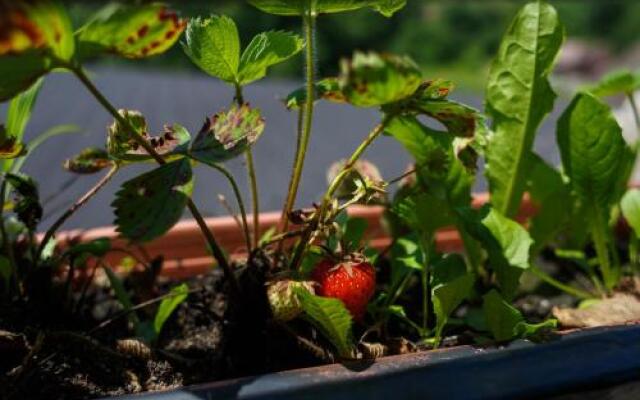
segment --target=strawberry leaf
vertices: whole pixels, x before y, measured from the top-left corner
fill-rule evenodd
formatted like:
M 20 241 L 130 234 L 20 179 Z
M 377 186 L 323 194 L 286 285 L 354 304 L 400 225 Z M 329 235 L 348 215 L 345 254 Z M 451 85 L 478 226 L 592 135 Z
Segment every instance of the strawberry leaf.
M 341 357 L 348 358 L 352 357 L 352 351 L 353 347 L 352 338 L 352 320 L 351 315 L 342 302 L 337 299 L 317 296 L 312 294 L 307 290 L 300 288 L 294 288 L 296 294 L 303 308 L 305 318 L 317 328 L 332 344 L 336 349 Z
M 206 18 L 195 18 L 189 22 L 186 32 L 186 41 L 182 43 L 183 50 L 191 60 L 195 64 L 203 71 L 212 76 L 223 80 L 229 83 L 233 83 L 237 81 L 240 62 L 240 40 L 236 25 L 231 18 L 224 16 L 213 16 Z
M 623 95 L 634 93 L 635 91 L 640 89 L 640 74 L 634 74 L 627 70 L 623 70 L 619 71 L 615 71 L 606 75 L 596 84 L 585 89 L 598 97 L 608 97 L 622 94 Z
M 85 58 L 107 53 L 130 59 L 144 58 L 164 53 L 173 46 L 180 36 L 186 26 L 186 21 L 179 18 L 175 12 L 170 10 L 164 4 L 155 3 L 142 5 L 109 5 L 97 13 L 94 18 L 77 32 L 77 37 L 80 56 Z
M 370 7 L 385 16 L 389 17 L 405 6 L 407 0 L 318 0 L 311 2 L 304 0 L 250 0 L 250 3 L 264 12 L 272 14 L 290 16 L 302 15 L 309 10 L 316 14 L 340 13 L 341 12 L 357 10 L 366 7 Z
M 108 152 L 106 150 L 98 148 L 88 148 L 83 150 L 77 155 L 71 159 L 67 159 L 64 163 L 64 168 L 71 172 L 79 174 L 92 174 L 100 171 L 113 165 L 113 162 L 109 156 Z
M 269 67 L 280 63 L 290 58 L 301 51 L 304 45 L 304 41 L 299 36 L 285 32 L 275 31 L 262 33 L 254 37 L 252 41 L 244 51 L 240 60 L 238 83 L 244 85 L 263 78 L 266 74 Z
M 115 210 L 117 231 L 127 238 L 134 242 L 146 242 L 154 239 L 162 235 L 178 222 L 191 195 L 193 188 L 193 179 L 191 166 L 188 160 L 184 158 L 164 165 L 156 169 L 125 182 L 117 193 L 112 205 Z
M 621 204 L 621 210 L 626 220 L 633 230 L 636 237 L 640 238 L 640 190 L 636 189 L 631 189 L 626 193 L 622 199 Z
M 437 96 L 439 89 L 434 89 L 434 91 L 429 90 L 422 94 L 420 98 L 411 102 L 410 108 L 418 113 L 422 113 L 438 121 L 447 128 L 448 132 L 455 136 L 469 138 L 473 137 L 484 122 L 482 117 L 478 111 L 473 108 L 457 102 L 444 99 L 430 99 L 429 97 Z
M 340 88 L 348 102 L 356 106 L 363 107 L 379 106 L 403 100 L 413 95 L 422 83 L 422 77 L 420 69 L 410 58 L 391 55 L 382 55 L 375 53 L 366 53 L 356 52 L 351 60 L 344 60 L 341 65 Z
M 345 103 L 346 99 L 340 88 L 338 78 L 325 78 L 315 83 L 315 91 L 314 100 L 316 101 L 321 99 L 339 103 Z M 299 109 L 306 101 L 306 88 L 302 87 L 302 88 L 297 89 L 288 95 L 285 101 L 285 104 L 288 109 Z
M 206 120 L 201 130 L 192 142 L 189 153 L 192 158 L 204 163 L 218 163 L 226 161 L 244 153 L 260 136 L 264 130 L 264 121 L 260 115 L 259 110 L 250 108 L 248 104 L 240 106 L 234 104 L 228 111 L 219 113 Z

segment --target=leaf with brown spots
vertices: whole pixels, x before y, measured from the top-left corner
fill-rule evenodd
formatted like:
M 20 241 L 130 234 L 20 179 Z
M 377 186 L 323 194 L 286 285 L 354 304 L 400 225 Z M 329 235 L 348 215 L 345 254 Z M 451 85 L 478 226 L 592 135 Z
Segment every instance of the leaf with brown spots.
M 430 117 L 435 119 L 444 125 L 447 129 L 449 133 L 455 136 L 469 138 L 474 137 L 476 132 L 484 122 L 481 114 L 473 108 L 457 102 L 449 100 L 441 99 L 432 100 L 423 96 L 411 102 L 410 109 L 419 113 L 423 113 Z
M 206 120 L 201 130 L 192 142 L 190 154 L 193 158 L 204 163 L 218 163 L 226 161 L 244 153 L 260 136 L 264 130 L 264 121 L 259 110 L 250 108 L 247 103 L 240 106 L 234 104 L 229 111 L 221 112 Z
M 92 174 L 100 171 L 113 165 L 113 161 L 110 159 L 106 150 L 98 148 L 88 148 L 83 150 L 77 155 L 71 159 L 67 159 L 64 164 L 64 168 L 71 172 L 79 174 Z
M 340 86 L 342 92 L 349 103 L 359 107 L 368 107 L 379 106 L 397 102 L 406 99 L 415 94 L 422 83 L 421 71 L 414 61 L 407 57 L 384 54 L 356 52 L 351 60 L 344 60 L 341 67 Z
M 112 204 L 115 210 L 117 231 L 127 238 L 134 242 L 146 242 L 154 239 L 164 234 L 179 221 L 193 190 L 193 175 L 189 159 L 182 159 L 168 163 L 124 183 L 117 193 L 116 198 Z
M 337 78 L 325 78 L 315 83 L 315 93 L 314 100 L 326 100 L 337 103 L 346 103 L 346 99 L 340 88 L 339 82 Z M 284 101 L 287 109 L 299 109 L 306 101 L 306 88 L 302 87 L 290 93 Z
M 131 110 L 119 110 L 120 114 L 131 123 L 147 142 L 159 155 L 166 156 L 181 154 L 186 152 L 187 146 L 190 140 L 190 134 L 185 128 L 177 124 L 170 126 L 165 126 L 163 134 L 156 136 L 150 136 L 145 118 L 139 111 Z M 117 160 L 131 162 L 136 162 L 153 160 L 149 153 L 135 141 L 132 136 L 118 121 L 114 121 L 108 129 L 108 133 L 107 146 L 110 157 Z
M 149 57 L 163 53 L 173 46 L 186 27 L 186 21 L 178 17 L 176 13 L 168 9 L 164 4 L 154 3 L 142 5 L 110 5 L 98 12 L 94 18 L 77 32 L 80 57 L 85 58 L 105 53 L 111 53 L 125 58 L 134 59 Z

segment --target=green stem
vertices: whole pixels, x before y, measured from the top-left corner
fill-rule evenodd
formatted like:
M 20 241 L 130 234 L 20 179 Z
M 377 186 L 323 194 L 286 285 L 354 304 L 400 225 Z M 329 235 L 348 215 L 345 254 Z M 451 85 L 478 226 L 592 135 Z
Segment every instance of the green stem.
M 18 274 L 14 251 L 13 250 L 13 245 L 10 241 L 6 229 L 4 215 L 4 208 L 5 204 L 4 200 L 0 206 L 0 233 L 2 236 L 3 249 L 8 258 L 10 263 L 11 271 L 12 283 L 17 294 L 20 290 L 20 287 L 17 274 Z M 5 194 L 7 191 L 7 181 L 3 176 L 3 180 L 0 186 L 0 200 L 5 198 Z
M 238 185 L 233 176 L 226 168 L 221 165 L 214 163 L 207 163 L 205 164 L 215 169 L 225 176 L 233 190 L 238 206 L 240 212 L 242 223 L 242 227 L 245 238 L 245 242 L 248 250 L 251 251 L 251 242 L 247 219 L 246 208 L 239 189 Z
M 260 211 L 259 202 L 259 193 L 256 173 L 255 170 L 252 150 L 248 149 L 245 154 L 246 157 L 247 167 L 252 197 L 253 229 L 253 238 L 252 247 L 253 249 L 257 248 L 260 235 L 260 228 L 259 215 Z
M 593 299 L 595 296 L 588 292 L 573 287 L 565 284 L 555 279 L 546 273 L 536 266 L 532 265 L 528 270 L 534 275 L 550 285 L 568 294 L 576 297 L 582 299 Z
M 616 277 L 610 261 L 607 240 L 607 236 L 605 228 L 606 224 L 599 223 L 601 219 L 600 214 L 596 209 L 594 221 L 596 222 L 592 228 L 592 238 L 605 286 L 605 287 L 609 292 L 616 285 Z
M 393 117 L 393 115 L 386 115 L 381 123 L 376 126 L 354 152 L 334 179 L 325 193 L 321 205 L 314 218 L 296 248 L 291 264 L 291 269 L 297 269 L 301 261 L 310 239 L 314 231 L 318 229 L 319 225 L 323 223 L 331 201 L 335 192 L 340 186 L 351 171 L 355 164 L 366 150 L 384 131 L 388 123 Z
M 630 102 L 635 121 L 637 130 L 640 131 L 640 111 L 636 103 L 635 98 L 633 93 L 627 93 L 627 96 Z
M 422 322 L 422 329 L 426 332 L 429 328 L 430 315 L 429 305 L 431 301 L 430 278 L 430 263 L 433 244 L 433 235 L 427 235 L 422 241 L 422 248 L 424 256 L 424 265 L 421 274 L 421 281 L 423 294 L 422 301 L 422 311 L 423 315 Z
M 288 228 L 288 217 L 294 206 L 298 191 L 312 129 L 315 95 L 315 45 L 314 41 L 315 27 L 315 14 L 310 10 L 303 18 L 306 43 L 305 63 L 306 69 L 306 97 L 303 111 L 301 108 L 300 120 L 297 138 L 297 146 L 293 169 L 286 200 L 281 217 L 281 231 L 286 231 Z
M 102 179 L 101 179 L 87 192 L 66 210 L 52 225 L 46 232 L 40 244 L 36 254 L 36 259 L 40 258 L 49 241 L 51 240 L 59 228 L 76 212 L 100 191 L 115 175 L 119 169 L 119 165 L 115 164 Z
M 81 67 L 67 64 L 66 67 L 75 74 L 75 75 L 103 107 L 115 118 L 118 123 L 127 128 L 131 136 L 158 164 L 162 165 L 167 163 L 130 123 L 130 122 L 121 116 L 120 114 L 102 94 L 86 75 Z M 236 278 L 227 260 L 225 255 L 203 218 L 193 201 L 189 197 L 187 206 L 201 230 L 218 264 L 223 270 L 227 278 L 231 284 L 231 289 L 235 295 L 239 294 L 239 286 Z

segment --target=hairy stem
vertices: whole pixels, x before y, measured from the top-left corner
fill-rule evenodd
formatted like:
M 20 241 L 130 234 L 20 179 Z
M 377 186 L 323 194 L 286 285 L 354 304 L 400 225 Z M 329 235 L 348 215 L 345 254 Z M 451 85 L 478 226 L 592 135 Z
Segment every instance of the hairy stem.
M 64 212 L 51 226 L 46 232 L 39 246 L 37 253 L 37 258 L 39 259 L 47 244 L 53 237 L 58 229 L 79 209 L 98 193 L 115 175 L 119 171 L 119 167 L 116 163 L 102 179 L 101 179 L 81 197 Z
M 253 228 L 253 239 L 252 246 L 249 250 L 257 248 L 260 235 L 260 219 L 259 215 L 260 211 L 259 200 L 259 193 L 256 173 L 255 170 L 252 150 L 248 149 L 245 154 L 252 198 Z
M 85 86 L 96 99 L 122 126 L 126 127 L 132 138 L 159 164 L 163 166 L 166 162 L 133 126 L 124 118 L 119 113 L 94 85 L 80 66 L 66 65 Z M 205 221 L 192 199 L 188 198 L 187 206 L 201 230 L 218 264 L 223 270 L 227 278 L 231 282 L 231 287 L 235 294 L 239 294 L 239 286 L 236 278 L 228 262 L 224 253 L 212 233 L 207 226 Z
M 306 96 L 304 108 L 300 110 L 300 118 L 298 126 L 297 146 L 293 169 L 286 200 L 281 217 L 281 231 L 286 231 L 288 228 L 288 217 L 294 206 L 298 191 L 312 129 L 315 95 L 315 46 L 314 39 L 316 17 L 311 10 L 303 17 L 306 44 L 305 63 L 306 87 Z
M 297 269 L 300 263 L 314 231 L 323 223 L 330 204 L 334 194 L 352 170 L 355 164 L 366 150 L 384 131 L 388 123 L 393 117 L 392 115 L 386 115 L 381 123 L 376 126 L 352 154 L 341 170 L 334 179 L 325 193 L 321 205 L 309 227 L 301 239 L 295 251 L 291 264 L 291 269 Z
M 251 243 L 249 230 L 248 226 L 246 210 L 245 205 L 238 186 L 233 176 L 226 168 L 221 165 L 214 163 L 205 164 L 215 169 L 225 176 L 231 186 L 237 201 L 241 217 L 243 231 L 247 248 L 250 252 L 251 248 Z
M 536 266 L 532 265 L 529 270 L 532 274 L 548 284 L 568 294 L 576 297 L 582 299 L 591 299 L 596 297 L 590 293 L 580 289 L 575 288 L 571 286 L 565 284 L 555 279 L 546 273 Z

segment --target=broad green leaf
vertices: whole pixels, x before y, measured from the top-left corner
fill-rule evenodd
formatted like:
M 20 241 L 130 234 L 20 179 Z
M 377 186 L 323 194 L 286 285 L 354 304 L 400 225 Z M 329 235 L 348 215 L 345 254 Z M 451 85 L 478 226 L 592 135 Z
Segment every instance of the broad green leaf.
M 214 16 L 207 18 L 197 18 L 190 21 L 186 31 L 186 41 L 182 43 L 183 49 L 192 61 L 203 71 L 214 77 L 218 78 L 230 83 L 235 83 L 238 79 L 238 75 L 240 63 L 240 41 L 237 28 L 233 20 L 225 16 Z
M 187 300 L 189 289 L 188 284 L 184 283 L 171 289 L 169 293 L 170 297 L 164 299 L 160 304 L 154 319 L 154 325 L 155 336 L 159 335 L 165 323 L 178 306 Z
M 518 338 L 525 338 L 534 336 L 543 331 L 554 329 L 557 324 L 556 320 L 550 319 L 538 324 L 530 324 L 525 321 L 521 313 L 502 298 L 497 291 L 492 290 L 483 297 L 483 310 L 486 323 L 495 340 L 499 342 L 503 342 Z
M 290 33 L 279 31 L 272 31 L 259 34 L 253 38 L 251 42 L 244 51 L 240 60 L 238 82 L 241 85 L 246 85 L 252 82 L 263 78 L 266 74 L 269 67 L 280 63 L 290 58 L 300 52 L 304 46 L 304 41 L 297 35 Z
M 11 135 L 16 136 L 20 141 L 23 137 L 26 126 L 30 119 L 32 111 L 43 83 L 44 79 L 39 79 L 27 90 L 10 101 L 7 112 L 6 121 L 6 126 L 7 130 Z
M 23 143 L 21 143 L 15 135 L 11 135 L 7 130 L 4 125 L 0 124 L 0 160 L 9 160 L 14 159 L 23 155 L 26 153 L 25 147 Z M 6 170 L 5 168 L 2 169 Z
M 295 292 L 303 308 L 305 317 L 315 326 L 336 349 L 341 357 L 348 358 L 352 357 L 352 320 L 349 312 L 340 300 L 332 298 L 316 296 L 301 288 L 294 288 Z
M 240 106 L 235 104 L 227 111 L 223 111 L 206 120 L 202 128 L 191 144 L 189 152 L 190 156 L 203 163 L 218 163 L 226 161 L 244 153 L 248 148 L 256 142 L 263 132 L 265 125 L 258 109 L 251 109 L 247 103 Z
M 340 88 L 348 102 L 356 106 L 363 107 L 379 106 L 399 101 L 407 98 L 414 94 L 422 83 L 422 76 L 419 67 L 408 57 L 403 57 L 392 55 L 383 55 L 375 53 L 368 53 L 356 52 L 350 60 L 343 60 L 341 65 Z
M 315 91 L 314 100 L 326 100 L 338 103 L 345 103 L 346 99 L 340 88 L 340 86 L 338 78 L 325 78 L 315 83 Z M 299 109 L 306 103 L 306 88 L 302 87 L 289 94 L 285 100 L 285 104 L 288 109 Z
M 113 165 L 113 162 L 106 150 L 98 148 L 88 148 L 83 150 L 77 155 L 70 159 L 67 159 L 64 163 L 64 168 L 71 172 L 81 174 L 92 174 L 100 171 Z
M 190 140 L 190 134 L 185 128 L 177 124 L 171 126 L 165 125 L 163 134 L 156 136 L 150 136 L 148 129 L 146 120 L 140 112 L 133 110 L 119 110 L 120 115 L 130 123 L 136 130 L 159 155 L 167 156 L 186 152 L 187 147 Z M 109 156 L 116 160 L 134 162 L 151 160 L 152 158 L 145 149 L 140 146 L 132 137 L 126 126 L 124 126 L 115 119 L 108 129 L 107 146 Z
M 436 326 L 435 333 L 437 343 L 441 337 L 443 330 L 452 312 L 470 295 L 474 280 L 474 276 L 466 271 L 466 264 L 464 258 L 457 254 L 451 254 L 446 256 L 438 262 L 434 264 L 431 272 L 432 280 L 432 298 L 434 310 L 436 317 Z
M 146 242 L 154 239 L 162 235 L 178 222 L 192 193 L 193 187 L 193 178 L 191 166 L 187 159 L 182 159 L 169 163 L 124 183 L 118 192 L 112 205 L 115 210 L 117 231 L 127 238 L 134 242 Z
M 520 277 L 523 271 L 529 268 L 530 249 L 533 243 L 526 229 L 516 222 L 504 216 L 497 210 L 489 206 L 485 206 L 479 210 L 469 208 L 463 209 L 457 209 L 465 229 L 469 234 L 482 244 L 488 254 L 490 266 L 494 270 L 501 289 L 506 298 L 512 299 L 518 289 Z
M 272 14 L 290 16 L 296 16 L 303 15 L 310 11 L 314 14 L 318 14 L 337 13 L 356 10 L 366 7 L 370 7 L 388 18 L 405 6 L 407 0 L 315 0 L 311 2 L 307 0 L 249 0 L 250 3 L 264 12 Z
M 505 216 L 513 217 L 517 214 L 525 188 L 529 156 L 537 130 L 544 117 L 552 110 L 556 96 L 551 87 L 548 78 L 564 38 L 564 30 L 559 20 L 555 9 L 544 0 L 526 4 L 517 15 L 505 35 L 491 68 L 486 93 L 486 112 L 493 121 L 493 134 L 487 148 L 487 173 L 493 205 Z
M 33 85 L 39 78 L 47 73 L 53 66 L 52 61 L 48 58 L 44 57 L 39 50 L 28 50 L 19 54 L 0 55 L 0 102 L 7 101 Z
M 179 18 L 175 12 L 168 9 L 166 5 L 158 3 L 139 5 L 110 5 L 98 12 L 94 18 L 77 32 L 77 37 L 80 56 L 85 58 L 105 53 L 113 54 L 124 58 L 135 59 L 148 57 L 161 54 L 171 48 L 178 39 L 186 26 L 186 21 Z
M 538 210 L 536 214 L 530 220 L 529 232 L 535 244 L 536 251 L 541 250 L 549 241 L 554 239 L 556 234 L 565 228 L 569 224 L 571 215 L 573 211 L 573 202 L 568 185 L 564 182 L 560 172 L 551 166 L 535 153 L 530 153 L 531 160 L 529 161 L 530 169 L 527 185 L 529 193 Z M 559 208 L 559 204 L 564 205 Z
M 635 233 L 636 237 L 640 238 L 640 190 L 636 189 L 631 189 L 626 193 L 622 199 L 621 204 L 621 209 L 624 217 Z
M 596 84 L 585 89 L 598 97 L 605 97 L 623 94 L 630 94 L 640 89 L 640 77 L 627 70 L 622 70 L 620 71 L 615 71 L 606 75 Z
M 628 172 L 628 161 L 631 152 L 623 138 L 621 129 L 608 106 L 590 93 L 578 93 L 558 122 L 557 137 L 564 171 L 569 179 L 572 191 L 584 209 L 583 220 L 593 238 L 597 248 L 607 287 L 612 287 L 615 283 L 614 276 L 607 272 L 609 231 L 608 224 L 611 208 L 619 199 L 620 191 L 620 175 Z
M 23 223 L 32 233 L 35 230 L 42 217 L 43 211 L 40 201 L 37 183 L 31 178 L 22 174 L 17 174 L 7 173 L 5 177 L 8 183 L 13 187 L 17 197 L 13 210 L 16 214 L 19 221 Z
M 64 61 L 69 61 L 74 54 L 75 44 L 71 22 L 64 8 L 56 0 L 36 0 L 28 1 L 0 0 L 0 35 L 3 39 L 0 43 L 0 62 L 4 63 L 4 56 L 20 54 L 32 50 L 46 58 L 52 56 Z

